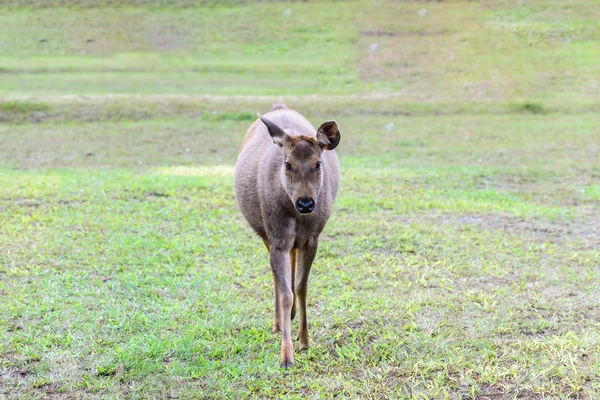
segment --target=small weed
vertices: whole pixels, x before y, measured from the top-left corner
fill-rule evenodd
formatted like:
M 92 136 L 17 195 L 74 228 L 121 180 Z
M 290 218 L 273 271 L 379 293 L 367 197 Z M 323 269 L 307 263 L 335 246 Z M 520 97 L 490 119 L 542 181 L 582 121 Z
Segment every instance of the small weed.
M 46 103 L 42 103 L 19 101 L 9 101 L 5 102 L 0 102 L 0 113 L 4 113 L 9 114 L 26 114 L 38 112 L 48 111 L 51 109 L 51 105 Z
M 526 113 L 535 114 L 546 114 L 550 111 L 541 104 L 540 103 L 528 102 L 523 102 L 525 103 L 512 104 L 511 107 L 514 112 Z

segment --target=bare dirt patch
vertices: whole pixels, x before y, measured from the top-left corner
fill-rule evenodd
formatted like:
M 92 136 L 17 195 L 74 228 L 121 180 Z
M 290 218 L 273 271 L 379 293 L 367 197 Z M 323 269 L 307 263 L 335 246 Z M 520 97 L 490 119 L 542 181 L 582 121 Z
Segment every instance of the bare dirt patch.
M 443 35 L 448 33 L 448 31 L 444 29 L 438 30 L 427 30 L 405 31 L 396 31 L 374 30 L 365 30 L 360 33 L 361 36 L 368 37 L 404 37 L 427 36 L 436 36 Z
M 481 229 L 488 229 L 501 230 L 511 235 L 526 237 L 540 243 L 545 243 L 547 242 L 561 244 L 568 242 L 582 241 L 588 244 L 590 248 L 597 248 L 600 244 L 600 219 L 592 216 L 574 221 L 562 220 L 553 221 L 537 219 L 523 219 L 522 217 L 500 214 L 492 215 L 470 215 L 447 219 L 443 218 L 443 223 L 457 225 L 474 225 Z
M 184 38 L 173 33 L 168 28 L 163 26 L 160 24 L 152 24 L 150 28 L 150 32 L 148 33 L 147 38 L 151 46 L 161 51 L 171 51 L 185 48 L 185 43 Z
M 600 244 L 600 218 L 591 213 L 574 220 L 561 219 L 555 220 L 547 220 L 539 218 L 528 218 L 506 214 L 439 214 L 434 211 L 428 214 L 396 216 L 392 219 L 408 224 L 415 223 L 433 223 L 443 225 L 451 225 L 456 227 L 465 226 L 473 226 L 482 230 L 501 230 L 511 236 L 525 237 L 539 243 L 554 243 L 561 244 L 568 242 L 582 241 L 588 244 L 590 248 L 598 248 Z
M 7 368 L 0 368 L 0 381 L 5 380 L 21 381 L 25 379 L 31 372 L 25 369 L 21 368 L 5 367 Z
M 474 397 L 465 397 L 463 398 L 482 400 L 497 400 L 514 399 L 535 400 L 544 398 L 543 396 L 532 392 L 528 390 L 519 390 L 507 391 L 503 390 L 500 386 L 494 385 L 483 385 L 481 389 L 482 389 L 482 394 L 478 396 Z

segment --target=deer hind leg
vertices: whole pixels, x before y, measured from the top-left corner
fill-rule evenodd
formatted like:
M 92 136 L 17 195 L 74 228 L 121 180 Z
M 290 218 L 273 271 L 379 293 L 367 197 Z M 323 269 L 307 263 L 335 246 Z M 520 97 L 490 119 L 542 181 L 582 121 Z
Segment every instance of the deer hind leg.
M 291 312 L 291 319 L 294 320 L 296 313 L 296 307 L 297 299 L 295 285 L 295 279 L 297 263 L 297 249 L 292 249 L 290 252 L 291 279 L 292 292 L 294 297 Z

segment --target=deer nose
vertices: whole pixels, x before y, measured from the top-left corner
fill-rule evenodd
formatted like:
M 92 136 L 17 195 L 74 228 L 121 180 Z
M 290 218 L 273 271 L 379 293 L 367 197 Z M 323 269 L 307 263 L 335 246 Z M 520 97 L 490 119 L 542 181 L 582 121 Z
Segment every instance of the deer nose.
M 297 200 L 296 207 L 299 212 L 303 214 L 307 214 L 312 212 L 314 209 L 315 205 L 314 200 L 307 196 L 303 196 Z

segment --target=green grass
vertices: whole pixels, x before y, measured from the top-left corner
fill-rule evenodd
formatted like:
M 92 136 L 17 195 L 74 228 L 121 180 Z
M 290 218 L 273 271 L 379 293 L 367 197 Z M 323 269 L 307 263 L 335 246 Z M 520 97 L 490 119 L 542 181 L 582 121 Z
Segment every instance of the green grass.
M 311 4 L 276 2 L 209 7 L 184 7 L 186 2 L 176 2 L 172 8 L 158 8 L 150 1 L 147 7 L 135 6 L 140 2 L 120 2 L 117 8 L 80 7 L 87 2 L 64 2 L 65 8 L 11 8 L 0 20 L 4 28 L 0 36 L 0 95 L 43 95 L 122 93 L 244 94 L 248 95 L 345 94 L 364 91 L 399 92 L 408 98 L 473 101 L 519 101 L 571 103 L 598 102 L 599 90 L 597 60 L 600 56 L 600 29 L 597 24 L 600 11 L 588 0 L 536 2 L 529 6 L 490 1 L 483 4 L 464 2 L 438 2 L 424 5 L 419 2 L 316 2 Z M 283 15 L 289 8 L 291 15 Z
M 590 0 L 520 2 L 362 2 L 203 2 L 204 7 L 185 2 L 120 1 L 101 6 L 95 2 L 65 1 L 56 9 L 47 2 L 8 2 L 0 22 L 0 170 L 0 399 L 85 398 L 247 398 L 594 399 L 600 397 L 600 169 L 598 149 L 599 14 Z M 331 219 L 323 234 L 308 288 L 312 349 L 295 355 L 296 367 L 286 372 L 278 368 L 279 336 L 271 334 L 272 284 L 267 251 L 242 218 L 233 196 L 233 168 L 243 133 L 257 114 L 282 101 L 302 112 L 315 124 L 335 117 L 341 128 L 342 187 Z

